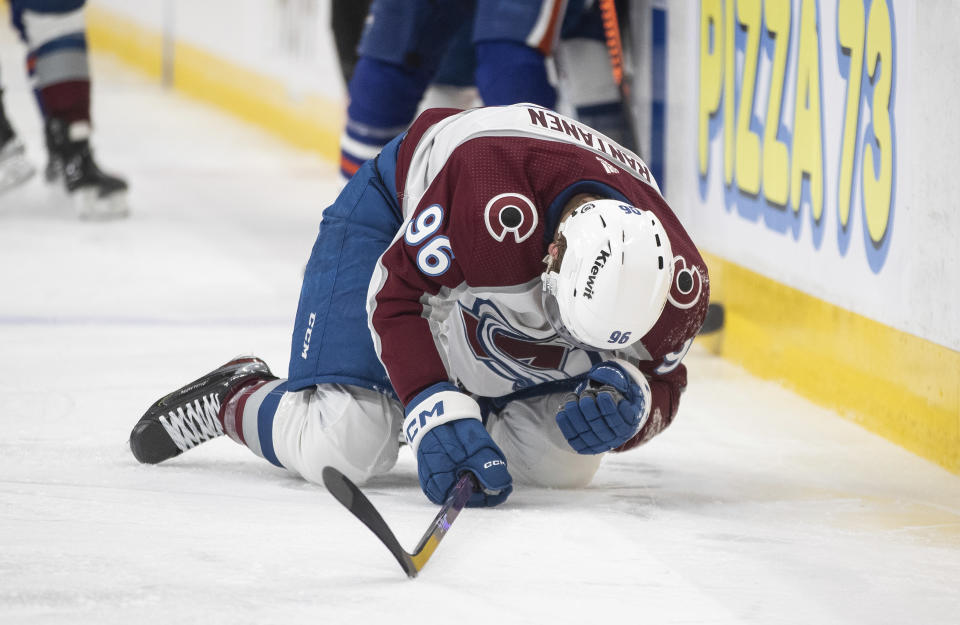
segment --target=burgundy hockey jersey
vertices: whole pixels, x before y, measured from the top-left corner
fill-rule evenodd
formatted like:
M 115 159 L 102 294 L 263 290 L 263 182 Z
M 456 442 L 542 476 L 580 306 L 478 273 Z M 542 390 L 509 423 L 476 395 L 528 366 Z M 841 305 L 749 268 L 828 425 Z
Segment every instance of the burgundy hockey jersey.
M 703 321 L 709 296 L 708 270 L 692 241 L 664 200 L 646 165 L 638 156 L 574 120 L 530 104 L 467 110 L 432 109 L 415 120 L 399 150 L 396 177 L 397 195 L 405 223 L 378 262 L 368 290 L 368 318 L 375 347 L 396 392 L 405 404 L 425 387 L 448 380 L 481 397 L 502 397 L 538 385 L 581 376 L 599 361 L 618 356 L 637 363 L 651 381 L 653 405 L 647 425 L 622 448 L 629 448 L 652 437 L 672 422 L 687 376 L 681 361 Z M 674 282 L 659 320 L 642 339 L 625 350 L 595 353 L 575 348 L 557 337 L 541 310 L 541 278 L 547 246 L 552 239 L 564 203 L 577 192 L 589 192 L 627 202 L 656 214 L 669 236 L 674 258 Z

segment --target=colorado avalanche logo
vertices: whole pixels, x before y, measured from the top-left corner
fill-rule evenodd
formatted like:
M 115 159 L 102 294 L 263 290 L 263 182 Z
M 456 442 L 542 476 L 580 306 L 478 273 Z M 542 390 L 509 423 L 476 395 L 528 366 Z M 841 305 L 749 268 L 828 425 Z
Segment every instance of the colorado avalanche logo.
M 686 260 L 681 256 L 675 256 L 674 261 L 674 280 L 668 295 L 668 301 L 678 309 L 688 309 L 694 306 L 699 300 L 703 290 L 702 278 L 698 267 L 688 268 Z
M 508 232 L 513 234 L 516 243 L 522 242 L 531 236 L 538 223 L 538 216 L 534 204 L 525 196 L 515 193 L 503 193 L 492 198 L 486 205 L 484 212 L 485 225 L 489 233 L 496 241 L 503 242 Z
M 562 371 L 570 350 L 568 346 L 552 342 L 557 338 L 555 334 L 543 339 L 529 336 L 512 327 L 499 310 L 489 301 L 478 299 L 470 309 L 460 305 L 465 334 L 474 356 L 496 374 L 512 382 L 515 391 L 534 385 L 564 378 Z

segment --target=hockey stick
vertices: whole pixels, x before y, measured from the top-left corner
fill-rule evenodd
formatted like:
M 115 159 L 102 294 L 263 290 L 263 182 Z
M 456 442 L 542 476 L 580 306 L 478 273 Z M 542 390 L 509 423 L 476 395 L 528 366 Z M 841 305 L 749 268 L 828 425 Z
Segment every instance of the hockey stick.
M 322 470 L 322 479 L 329 492 L 346 508 L 375 534 L 393 555 L 409 578 L 415 578 L 425 565 L 474 491 L 478 488 L 476 478 L 470 472 L 464 473 L 451 491 L 443 505 L 412 553 L 406 552 L 380 514 L 369 500 L 353 482 L 335 468 L 328 466 Z
M 709 302 L 704 322 L 698 332 L 701 335 L 713 333 L 723 329 L 725 320 L 725 312 L 722 304 Z
M 624 64 L 622 40 L 619 27 L 619 21 L 615 4 L 615 0 L 599 0 L 599 4 L 603 28 L 611 64 L 614 81 L 621 90 L 625 100 L 629 100 L 630 90 L 629 78 L 624 74 Z
M 639 155 L 639 148 L 637 144 L 639 137 L 633 115 L 632 92 L 632 80 L 625 70 L 623 43 L 619 26 L 619 18 L 615 4 L 615 0 L 599 0 L 599 5 L 603 30 L 611 66 L 612 75 L 620 93 L 621 101 L 633 145 L 626 148 L 635 149 Z

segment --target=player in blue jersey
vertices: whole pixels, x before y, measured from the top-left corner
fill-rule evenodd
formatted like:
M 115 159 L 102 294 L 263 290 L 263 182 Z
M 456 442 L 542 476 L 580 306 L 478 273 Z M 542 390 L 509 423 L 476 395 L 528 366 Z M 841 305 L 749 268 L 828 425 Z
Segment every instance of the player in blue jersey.
M 363 162 L 376 155 L 388 141 L 404 130 L 412 120 L 431 81 L 445 85 L 475 85 L 485 106 L 529 102 L 555 109 L 558 95 L 549 77 L 545 60 L 557 51 L 569 106 L 578 118 L 630 148 L 632 143 L 618 90 L 613 82 L 604 45 L 599 11 L 592 0 L 439 0 L 374 0 L 359 47 L 359 57 L 348 86 L 350 100 L 346 127 L 341 139 L 341 175 L 349 179 Z

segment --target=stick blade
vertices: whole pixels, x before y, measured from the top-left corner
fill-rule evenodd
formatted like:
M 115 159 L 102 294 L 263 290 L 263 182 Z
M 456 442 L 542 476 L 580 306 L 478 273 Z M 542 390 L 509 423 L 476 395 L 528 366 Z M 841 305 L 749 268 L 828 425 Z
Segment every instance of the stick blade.
M 409 578 L 414 578 L 418 574 L 418 569 L 379 513 L 369 500 L 352 481 L 335 468 L 328 466 L 322 470 L 322 479 L 328 491 L 348 510 L 374 533 L 394 556 Z
M 708 303 L 707 311 L 704 322 L 698 332 L 699 335 L 711 334 L 722 330 L 725 324 L 725 310 L 722 304 L 716 303 Z

